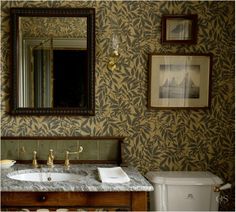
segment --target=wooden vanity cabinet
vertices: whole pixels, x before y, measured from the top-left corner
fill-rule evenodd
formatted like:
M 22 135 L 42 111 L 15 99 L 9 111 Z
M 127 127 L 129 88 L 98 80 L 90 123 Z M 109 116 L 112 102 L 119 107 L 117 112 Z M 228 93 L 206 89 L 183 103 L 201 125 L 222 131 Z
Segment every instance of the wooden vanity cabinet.
M 98 209 L 105 209 L 109 211 L 126 211 L 147 211 L 147 192 L 1 192 L 1 203 L 2 211 L 14 211 L 25 208 L 34 211 L 39 208 L 45 208 L 53 210 L 60 208 L 66 208 L 72 211 L 76 211 L 78 209 L 93 210 Z

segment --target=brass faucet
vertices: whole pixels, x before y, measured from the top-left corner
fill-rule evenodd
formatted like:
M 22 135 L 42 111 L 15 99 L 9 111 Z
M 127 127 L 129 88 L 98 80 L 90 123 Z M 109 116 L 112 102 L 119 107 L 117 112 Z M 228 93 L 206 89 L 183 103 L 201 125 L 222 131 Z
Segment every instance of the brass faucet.
M 78 154 L 82 152 L 83 151 L 83 147 L 81 146 L 80 146 L 78 151 L 74 152 L 72 152 L 66 151 L 65 158 L 64 166 L 68 169 L 70 166 L 69 158 L 69 154 Z
M 48 157 L 47 161 L 47 165 L 52 168 L 54 165 L 53 160 L 54 162 L 54 156 L 52 148 L 51 150 L 50 148 Z

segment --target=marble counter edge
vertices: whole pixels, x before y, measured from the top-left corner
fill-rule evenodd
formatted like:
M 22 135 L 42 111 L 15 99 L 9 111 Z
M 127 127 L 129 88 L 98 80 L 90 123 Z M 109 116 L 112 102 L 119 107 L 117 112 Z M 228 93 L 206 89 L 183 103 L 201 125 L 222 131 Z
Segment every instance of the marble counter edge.
M 129 177 L 130 177 L 131 181 L 127 183 L 112 183 L 102 183 L 98 178 L 96 171 L 97 167 L 109 167 L 111 166 L 106 164 L 90 165 L 92 164 L 72 165 L 72 166 L 69 172 L 74 173 L 82 170 L 88 173 L 86 176 L 81 176 L 81 180 L 78 182 L 29 182 L 14 180 L 7 177 L 7 173 L 8 174 L 15 171 L 29 170 L 34 170 L 28 165 L 17 164 L 11 168 L 7 170 L 1 170 L 1 192 L 55 192 L 120 192 L 125 191 L 129 192 L 136 191 L 153 191 L 153 186 L 149 183 L 145 177 L 140 174 L 137 170 L 131 167 L 122 167 Z M 62 166 L 58 165 L 52 170 L 61 172 Z

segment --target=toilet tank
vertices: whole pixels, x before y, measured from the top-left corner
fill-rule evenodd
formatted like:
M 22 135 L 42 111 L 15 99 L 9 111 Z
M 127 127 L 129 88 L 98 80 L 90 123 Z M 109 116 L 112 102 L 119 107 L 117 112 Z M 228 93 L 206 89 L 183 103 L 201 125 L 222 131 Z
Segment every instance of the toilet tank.
M 154 187 L 154 191 L 150 193 L 150 209 L 153 211 L 218 211 L 218 200 L 219 192 L 214 192 L 214 187 L 219 185 L 223 183 L 221 179 L 215 175 L 209 172 L 191 171 L 156 171 L 146 173 L 146 177 L 151 183 Z

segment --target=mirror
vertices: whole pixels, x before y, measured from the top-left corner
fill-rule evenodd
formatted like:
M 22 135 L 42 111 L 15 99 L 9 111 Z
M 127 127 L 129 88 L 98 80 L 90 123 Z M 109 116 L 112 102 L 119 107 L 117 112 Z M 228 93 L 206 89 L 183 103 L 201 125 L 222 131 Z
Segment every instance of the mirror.
M 95 10 L 91 8 L 64 9 L 60 8 L 55 9 L 47 8 L 11 8 L 12 46 L 12 92 L 11 113 L 17 115 L 26 115 L 30 114 L 37 115 L 94 115 L 95 107 L 94 95 L 95 91 L 94 66 L 95 68 Z

